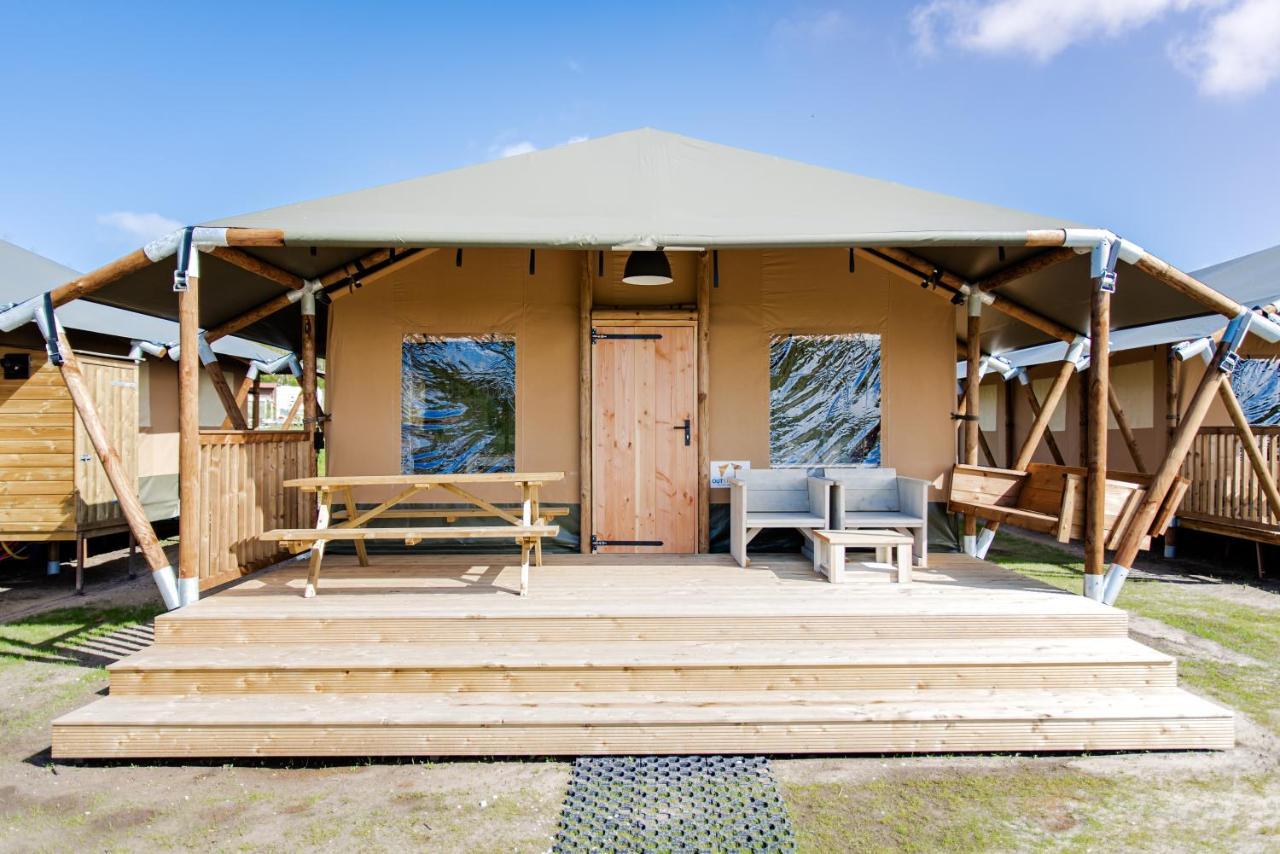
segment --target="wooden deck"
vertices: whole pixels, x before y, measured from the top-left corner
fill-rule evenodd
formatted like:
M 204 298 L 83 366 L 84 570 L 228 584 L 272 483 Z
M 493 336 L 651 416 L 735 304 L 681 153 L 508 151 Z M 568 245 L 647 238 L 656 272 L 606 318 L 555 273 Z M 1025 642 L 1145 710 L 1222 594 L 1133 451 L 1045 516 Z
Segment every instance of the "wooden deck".
M 379 556 L 365 569 L 352 558 L 332 556 L 320 597 L 303 599 L 306 563 L 291 562 L 157 620 L 155 645 L 111 666 L 111 695 L 54 722 L 53 749 L 56 757 L 464 755 L 523 755 L 595 753 L 1027 751 L 1228 748 L 1235 740 L 1232 713 L 1177 689 L 1174 660 L 1127 638 L 1127 614 L 964 556 L 937 553 L 909 586 L 892 583 L 892 569 L 850 563 L 847 582 L 833 586 L 813 574 L 809 561 L 796 556 L 754 556 L 751 568 L 741 570 L 726 557 L 551 556 L 533 575 L 531 596 L 519 599 L 519 565 L 509 557 Z

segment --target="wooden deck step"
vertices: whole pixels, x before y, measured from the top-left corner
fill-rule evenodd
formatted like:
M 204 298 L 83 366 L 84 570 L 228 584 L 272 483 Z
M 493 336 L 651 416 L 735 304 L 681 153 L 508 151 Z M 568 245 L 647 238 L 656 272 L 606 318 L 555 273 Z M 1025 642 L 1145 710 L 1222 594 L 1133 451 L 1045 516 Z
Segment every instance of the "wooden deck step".
M 109 666 L 112 694 L 169 694 L 492 691 L 861 690 L 992 688 L 1174 687 L 1177 683 L 1174 659 L 1128 639 L 1053 639 L 938 644 L 934 640 L 813 642 L 809 641 L 745 641 L 564 643 L 508 644 L 499 643 L 237 644 L 199 648 L 181 644 L 158 644 Z
M 559 754 L 769 752 L 797 753 L 1128 750 L 1141 749 L 1228 749 L 1235 742 L 1231 712 L 1175 688 L 1152 689 L 848 692 L 817 691 L 622 693 L 473 693 L 210 696 L 166 698 L 112 695 L 60 718 L 53 723 L 54 758 L 455 755 L 555 755 Z
M 298 602 L 311 608 L 280 608 L 275 612 L 220 603 L 218 608 L 203 610 L 194 605 L 156 618 L 156 641 L 166 644 L 221 645 L 243 643 L 275 644 L 286 638 L 290 643 L 535 642 L 775 640 L 837 641 L 926 639 L 962 643 L 977 639 L 1094 638 L 1125 638 L 1128 634 L 1127 612 L 1095 605 L 1087 612 L 1059 613 L 1034 608 L 1019 612 L 975 605 L 912 612 L 876 603 L 862 607 L 824 609 L 777 602 L 772 613 L 726 605 L 663 613 L 662 607 L 623 602 L 614 607 L 562 606 L 530 597 L 527 608 L 474 613 L 453 603 L 457 613 L 431 613 L 431 603 L 374 609 L 347 602 L 335 604 L 336 594 Z

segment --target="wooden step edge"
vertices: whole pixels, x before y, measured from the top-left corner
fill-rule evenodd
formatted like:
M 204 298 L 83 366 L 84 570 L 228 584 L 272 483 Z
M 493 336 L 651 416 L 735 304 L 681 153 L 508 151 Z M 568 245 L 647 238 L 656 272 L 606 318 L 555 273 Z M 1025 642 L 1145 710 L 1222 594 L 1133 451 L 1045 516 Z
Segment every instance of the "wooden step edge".
M 933 641 L 849 641 L 820 645 L 807 641 L 607 641 L 588 651 L 581 642 L 550 641 L 517 646 L 499 641 L 365 644 L 327 643 L 307 645 L 228 644 L 191 649 L 182 645 L 154 644 L 107 666 L 109 672 L 250 670 L 254 669 L 328 671 L 407 669 L 449 671 L 495 669 L 532 670 L 541 668 L 590 669 L 625 667 L 637 670 L 704 667 L 785 668 L 965 667 L 978 666 L 1056 666 L 1175 665 L 1174 657 L 1128 638 L 1098 639 L 1036 638 L 1032 639 L 976 641 L 955 649 L 939 649 Z

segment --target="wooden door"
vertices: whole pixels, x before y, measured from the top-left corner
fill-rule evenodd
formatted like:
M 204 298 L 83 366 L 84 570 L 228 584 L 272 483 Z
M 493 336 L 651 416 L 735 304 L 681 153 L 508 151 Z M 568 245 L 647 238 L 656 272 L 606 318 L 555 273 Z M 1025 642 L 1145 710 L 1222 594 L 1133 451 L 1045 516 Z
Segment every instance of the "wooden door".
M 133 480 L 136 488 L 138 424 L 139 420 L 138 365 L 132 362 L 84 357 L 80 359 L 83 375 L 108 435 L 108 440 L 119 455 L 124 469 Z M 119 527 L 125 524 L 118 500 L 81 420 L 75 417 L 75 483 L 77 495 L 77 521 L 81 530 Z
M 695 328 L 692 324 L 658 325 L 596 326 L 592 347 L 592 430 L 593 434 L 592 531 L 597 541 L 620 543 L 596 548 L 601 553 L 695 553 L 698 540 L 698 496 Z

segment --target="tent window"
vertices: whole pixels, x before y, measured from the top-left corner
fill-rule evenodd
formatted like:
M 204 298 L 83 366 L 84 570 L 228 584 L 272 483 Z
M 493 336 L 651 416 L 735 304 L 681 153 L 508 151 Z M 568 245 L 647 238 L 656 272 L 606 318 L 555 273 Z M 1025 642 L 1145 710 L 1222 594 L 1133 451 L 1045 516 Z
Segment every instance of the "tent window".
M 514 339 L 494 336 L 450 337 L 407 335 L 402 347 L 401 468 L 405 474 L 495 472 L 515 471 L 515 427 L 516 347 Z
M 848 335 L 782 335 L 771 338 L 770 355 L 770 453 L 772 465 L 879 465 L 880 459 L 881 389 L 881 343 L 879 335 L 852 334 Z
M 1251 358 L 1241 360 L 1231 379 L 1232 387 L 1250 424 L 1262 426 L 1280 425 L 1280 358 Z

